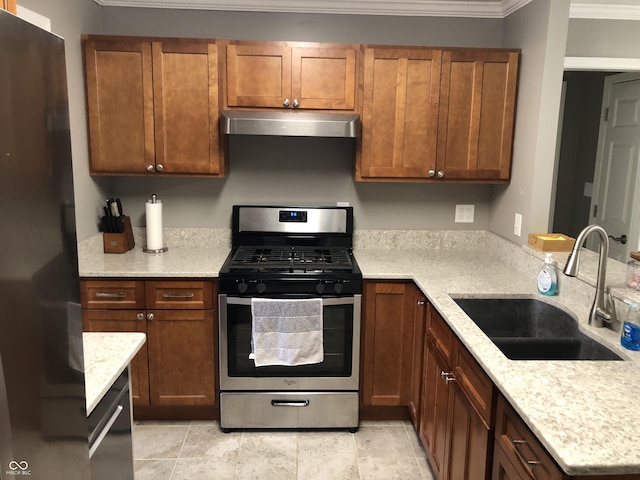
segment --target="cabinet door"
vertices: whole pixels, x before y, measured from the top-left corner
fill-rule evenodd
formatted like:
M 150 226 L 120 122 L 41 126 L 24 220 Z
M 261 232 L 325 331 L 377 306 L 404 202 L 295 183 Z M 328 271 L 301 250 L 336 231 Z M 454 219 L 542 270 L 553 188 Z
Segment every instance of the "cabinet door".
M 450 390 L 441 373 L 451 372 L 449 366 L 439 354 L 431 340 L 427 340 L 425 344 L 424 357 L 424 368 L 422 388 L 422 400 L 420 430 L 420 437 L 431 461 L 431 465 L 437 479 L 443 479 L 447 449 L 448 431 L 448 419 Z
M 299 47 L 292 48 L 291 58 L 292 70 L 292 102 L 298 101 L 300 106 L 293 108 L 308 109 L 341 110 L 355 110 L 356 67 L 357 47 L 323 48 Z
M 454 479 L 477 480 L 487 480 L 488 466 L 490 459 L 488 454 L 489 438 L 489 428 L 467 400 L 461 389 L 454 383 L 450 384 L 451 404 L 450 437 L 447 452 L 448 458 L 446 472 L 443 478 Z
M 426 299 L 415 285 L 413 288 L 414 302 L 413 340 L 411 384 L 409 402 L 409 409 L 416 431 L 419 431 L 421 399 L 421 391 L 423 370 L 424 340 L 426 316 Z
M 407 292 L 413 284 L 401 283 L 385 283 L 371 282 L 365 286 L 365 311 L 363 377 L 363 386 L 362 401 L 364 406 L 401 406 L 408 405 L 411 382 L 411 369 L 413 350 L 413 337 L 414 297 Z
M 147 319 L 149 354 L 149 371 L 151 404 L 161 406 L 185 406 L 200 405 L 211 406 L 216 404 L 215 387 L 216 364 L 215 353 L 216 336 L 214 326 L 214 310 L 150 310 Z
M 443 51 L 442 58 L 442 73 L 438 135 L 437 170 L 444 175 L 443 179 L 501 181 L 507 181 L 510 176 L 511 157 L 519 54 L 515 51 L 477 50 L 461 50 Z
M 87 39 L 84 44 L 90 151 L 90 173 L 94 175 L 116 173 L 145 173 L 147 165 L 154 165 L 155 147 L 153 109 L 153 89 L 151 43 L 144 41 L 122 40 L 105 40 Z
M 291 100 L 291 51 L 289 47 L 276 45 L 252 45 L 234 44 L 227 46 L 227 106 L 232 107 L 266 107 L 283 108 L 285 99 Z
M 2 4 L 0 5 L 0 9 L 1 8 L 10 12 L 14 14 L 17 14 L 17 4 L 16 0 L 2 0 Z
M 218 104 L 218 71 L 217 46 L 213 43 L 176 39 L 153 43 L 153 75 L 156 148 L 155 170 L 159 172 L 182 174 L 202 174 L 211 175 L 224 174 L 221 161 L 218 123 L 220 110 Z
M 424 179 L 430 177 L 436 162 L 436 151 L 441 54 L 440 50 L 418 49 L 377 49 L 367 48 L 364 54 L 364 80 L 362 123 L 363 127 L 361 153 L 356 168 L 356 179 Z
M 496 442 L 495 445 L 491 480 L 530 480 L 529 476 L 524 476 L 519 473 L 511 463 L 498 442 Z
M 83 309 L 83 325 L 84 331 L 91 332 L 136 332 L 147 333 L 146 324 L 146 318 L 144 310 L 95 310 Z M 131 392 L 134 406 L 149 406 L 148 346 L 146 342 L 131 361 Z

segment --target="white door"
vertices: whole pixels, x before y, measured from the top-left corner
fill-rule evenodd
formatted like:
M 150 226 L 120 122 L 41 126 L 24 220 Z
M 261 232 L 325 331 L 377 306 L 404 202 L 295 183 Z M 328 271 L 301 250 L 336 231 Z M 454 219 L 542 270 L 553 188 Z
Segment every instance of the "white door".
M 603 102 L 603 113 L 601 122 L 594 182 L 594 191 L 591 207 L 592 222 L 602 226 L 610 237 L 610 257 L 623 262 L 628 260 L 630 251 L 639 250 L 640 210 L 639 165 L 640 153 L 640 73 L 625 73 L 610 76 L 605 79 Z M 627 238 L 626 244 L 619 240 L 623 235 Z

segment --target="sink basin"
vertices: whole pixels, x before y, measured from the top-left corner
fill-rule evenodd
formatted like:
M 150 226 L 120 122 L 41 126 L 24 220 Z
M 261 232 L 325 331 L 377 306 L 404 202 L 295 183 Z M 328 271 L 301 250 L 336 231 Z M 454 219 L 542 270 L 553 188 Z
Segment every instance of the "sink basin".
M 568 312 L 535 298 L 459 298 L 454 300 L 462 309 L 509 359 L 516 360 L 622 360 L 622 358 L 597 341 L 581 332 L 575 319 Z

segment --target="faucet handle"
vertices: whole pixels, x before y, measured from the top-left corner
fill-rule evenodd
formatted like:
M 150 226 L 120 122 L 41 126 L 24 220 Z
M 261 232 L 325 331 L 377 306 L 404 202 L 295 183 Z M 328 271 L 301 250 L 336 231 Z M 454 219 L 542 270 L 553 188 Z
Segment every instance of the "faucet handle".
M 598 317 L 610 324 L 616 323 L 617 318 L 614 300 L 611 294 L 609 286 L 605 288 L 604 303 L 604 308 L 596 308 L 595 312 Z

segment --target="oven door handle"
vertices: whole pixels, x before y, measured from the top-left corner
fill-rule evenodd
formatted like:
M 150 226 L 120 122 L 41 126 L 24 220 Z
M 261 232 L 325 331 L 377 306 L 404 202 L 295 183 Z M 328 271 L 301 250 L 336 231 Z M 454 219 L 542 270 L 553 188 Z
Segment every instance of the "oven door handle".
M 349 297 L 332 297 L 322 298 L 323 306 L 350 305 L 355 304 L 355 296 Z M 226 297 L 226 303 L 232 305 L 251 305 L 251 297 Z

